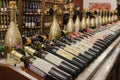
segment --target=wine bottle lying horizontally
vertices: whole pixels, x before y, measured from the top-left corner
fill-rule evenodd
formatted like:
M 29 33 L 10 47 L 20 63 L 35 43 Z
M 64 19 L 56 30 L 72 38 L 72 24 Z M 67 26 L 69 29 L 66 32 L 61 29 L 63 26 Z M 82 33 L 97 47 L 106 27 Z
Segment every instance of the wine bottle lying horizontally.
M 72 77 L 76 77 L 80 72 L 79 68 L 75 66 L 72 64 L 71 64 L 68 62 L 64 60 L 63 59 L 56 56 L 51 53 L 50 53 L 46 51 L 40 50 L 38 51 L 34 49 L 29 46 L 24 46 L 25 51 L 29 54 L 33 56 L 37 56 L 38 57 L 46 60 L 57 66 L 59 68 L 72 75 Z
M 39 39 L 35 37 L 36 38 L 31 38 L 32 46 L 34 43 L 34 47 L 37 47 L 38 49 L 38 50 L 42 48 L 44 50 L 49 52 L 62 58 L 75 65 L 79 67 L 80 71 L 84 69 L 85 68 L 87 64 L 84 64 L 83 61 L 83 60 L 82 60 L 78 57 L 75 56 L 68 52 L 67 52 L 60 48 L 55 46 L 47 46 L 43 45 L 40 41 L 39 43 Z M 55 52 L 55 50 L 56 50 L 56 51 Z M 86 61 L 84 61 L 84 62 L 85 62 Z
M 71 75 L 65 72 L 58 68 L 54 65 L 45 60 L 41 59 L 37 57 L 26 57 L 22 54 L 15 50 L 12 50 L 11 53 L 14 57 L 15 59 L 20 60 L 25 63 L 26 67 L 30 70 L 34 72 L 42 77 L 44 77 L 46 80 L 48 77 L 49 75 L 51 79 L 47 79 L 49 80 L 72 80 L 72 79 Z

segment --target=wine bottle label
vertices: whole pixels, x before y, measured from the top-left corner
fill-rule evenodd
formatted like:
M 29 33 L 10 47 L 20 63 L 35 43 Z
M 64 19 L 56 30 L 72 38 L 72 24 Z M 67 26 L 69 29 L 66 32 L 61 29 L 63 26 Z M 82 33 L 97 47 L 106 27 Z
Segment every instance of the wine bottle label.
M 33 49 L 27 46 L 24 46 L 25 51 L 29 54 L 31 55 L 35 55 L 34 54 L 36 50 Z
M 80 52 L 78 52 L 72 48 L 70 47 L 72 46 L 67 46 L 63 49 L 65 50 L 76 55 L 80 54 L 78 53 Z
M 59 49 L 56 53 L 70 60 L 72 60 L 74 57 L 75 56 L 71 54 L 59 48 Z
M 50 53 L 48 53 L 45 57 L 46 60 L 50 61 L 50 62 L 55 64 L 55 65 L 59 66 L 63 60 L 63 59 L 60 58 Z
M 3 10 L 5 9 L 1 8 L 1 12 L 5 11 Z
M 35 65 L 29 64 L 28 69 L 41 76 L 41 77 L 45 78 L 47 74 L 46 74 L 42 71 L 34 66 Z
M 88 50 L 88 46 L 86 47 L 84 43 L 80 42 L 75 45 L 80 49 L 80 53 L 84 53 L 84 51 Z
M 89 47 L 93 46 L 93 44 L 87 41 L 83 40 L 81 43 L 85 45 L 86 47 L 90 46 Z M 87 44 L 86 45 L 86 43 L 87 43 Z
M 49 71 L 54 67 L 55 67 L 55 66 L 48 62 L 42 59 L 38 58 L 35 58 L 37 59 L 33 61 L 32 65 L 39 69 L 48 74 Z
M 80 53 L 80 48 L 78 47 L 74 44 L 73 43 L 70 47 L 76 51 L 78 53 Z

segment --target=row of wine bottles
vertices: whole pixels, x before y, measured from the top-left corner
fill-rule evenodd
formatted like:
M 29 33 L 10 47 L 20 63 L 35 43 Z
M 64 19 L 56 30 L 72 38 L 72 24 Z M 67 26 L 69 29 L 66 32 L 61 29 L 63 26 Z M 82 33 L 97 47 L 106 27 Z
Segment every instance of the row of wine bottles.
M 41 9 L 42 5 L 41 2 L 37 1 L 24 1 L 23 4 L 23 14 L 41 14 Z
M 24 28 L 24 30 L 22 32 L 23 35 L 30 37 L 37 34 L 41 33 L 41 28 L 34 28 L 36 29 L 30 28 Z
M 120 35 L 120 28 L 117 26 L 113 26 L 111 27 L 103 28 L 100 30 L 95 31 L 91 33 L 85 34 L 83 36 L 83 34 L 79 32 L 79 35 L 73 33 L 71 36 L 63 36 L 50 41 L 47 38 L 47 36 L 37 35 L 33 37 L 28 38 L 24 36 L 23 37 L 24 50 L 22 49 L 11 50 L 11 55 L 13 55 L 15 59 L 20 60 L 25 63 L 25 67 L 39 75 L 46 79 L 51 80 L 71 80 L 75 79 L 78 74 L 79 74 L 99 55 Z M 31 56 L 25 56 L 25 52 L 29 54 Z M 76 36 L 76 38 L 74 37 L 72 36 Z
M 40 17 L 36 16 L 23 16 L 23 28 L 40 28 L 41 24 Z

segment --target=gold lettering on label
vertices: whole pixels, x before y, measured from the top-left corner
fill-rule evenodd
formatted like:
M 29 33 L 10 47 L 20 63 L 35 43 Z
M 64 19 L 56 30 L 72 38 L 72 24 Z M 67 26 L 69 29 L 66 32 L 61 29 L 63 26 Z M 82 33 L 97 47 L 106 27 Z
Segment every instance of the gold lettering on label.
M 57 54 L 58 54 L 70 60 L 72 60 L 75 56 L 71 54 L 70 54 L 65 51 L 61 49 L 60 48 L 57 52 Z
M 64 49 L 71 53 L 75 54 L 73 55 L 78 55 L 80 53 L 78 52 L 70 46 L 66 46 Z

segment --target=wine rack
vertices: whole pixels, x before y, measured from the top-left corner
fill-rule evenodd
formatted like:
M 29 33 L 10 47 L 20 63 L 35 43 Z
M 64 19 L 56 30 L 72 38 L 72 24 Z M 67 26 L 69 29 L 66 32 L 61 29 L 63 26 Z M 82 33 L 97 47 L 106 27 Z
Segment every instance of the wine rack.
M 42 21 L 41 16 L 41 14 L 42 10 L 41 12 L 42 8 L 41 10 L 42 6 L 42 0 L 23 0 L 22 4 L 23 2 L 22 9 L 22 29 L 23 27 L 22 31 L 22 35 L 23 34 L 27 36 L 32 36 L 40 33 L 41 29 L 41 19 Z
M 0 5 L 1 3 L 0 8 L 0 43 L 3 43 L 4 42 L 4 38 L 7 30 L 9 27 L 10 18 L 9 11 L 9 1 L 11 0 L 1 0 Z M 15 22 L 18 23 L 17 20 L 18 22 L 17 18 L 18 20 L 18 10 L 17 9 L 18 5 L 17 5 L 16 4 L 16 8 L 15 12 L 17 16 L 16 18 L 15 16 Z M 19 0 L 16 0 L 17 4 L 18 4 L 18 1 Z
M 16 0 L 17 2 L 16 11 L 15 11 L 17 16 L 15 16 L 15 22 L 16 22 L 21 33 L 21 34 L 29 37 L 37 34 L 45 34 L 47 33 L 48 35 L 50 27 L 53 20 L 53 15 L 52 13 L 53 5 L 57 5 L 58 6 L 57 19 L 60 25 L 60 26 L 62 30 L 63 22 L 63 11 L 64 5 L 63 7 L 64 2 L 63 1 L 65 0 Z M 9 26 L 10 19 L 9 12 L 9 1 L 11 0 L 1 0 L 0 11 L 0 42 L 4 43 L 4 37 L 6 33 L 7 29 Z

